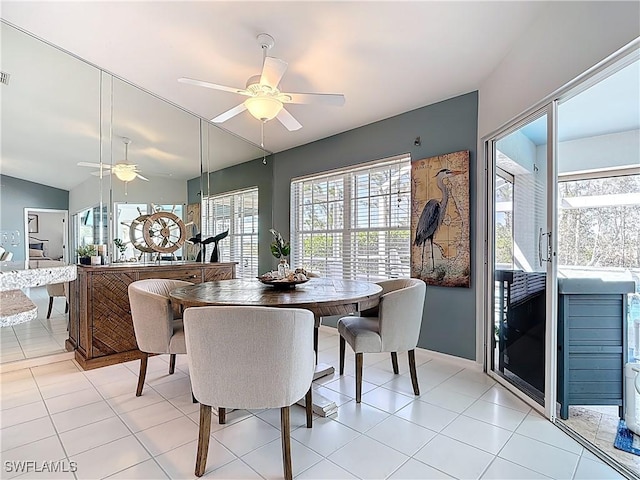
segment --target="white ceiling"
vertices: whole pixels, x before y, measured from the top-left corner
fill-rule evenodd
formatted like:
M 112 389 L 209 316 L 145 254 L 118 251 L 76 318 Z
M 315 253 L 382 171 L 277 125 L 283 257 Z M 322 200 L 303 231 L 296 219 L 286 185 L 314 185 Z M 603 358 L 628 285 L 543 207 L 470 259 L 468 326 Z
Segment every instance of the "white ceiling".
M 288 110 L 304 125 L 302 129 L 290 133 L 277 121 L 268 122 L 265 128 L 265 149 L 278 152 L 477 89 L 481 82 L 499 63 L 526 28 L 545 7 L 546 2 L 451 2 L 211 2 L 28 2 L 2 1 L 3 19 L 96 65 L 206 118 L 211 118 L 241 102 L 244 96 L 177 83 L 177 78 L 185 76 L 225 85 L 244 87 L 247 78 L 260 72 L 262 51 L 256 41 L 256 34 L 267 32 L 275 38 L 276 45 L 268 54 L 288 61 L 289 67 L 280 85 L 282 90 L 294 92 L 344 93 L 347 103 L 342 107 L 315 105 L 287 105 Z M 255 143 L 260 143 L 260 124 L 247 111 L 223 124 L 225 128 Z
M 2 1 L 2 19 L 207 120 L 241 103 L 244 96 L 177 83 L 177 78 L 184 76 L 240 88 L 261 69 L 262 53 L 255 36 L 266 31 L 277 40 L 269 55 L 289 61 L 289 67 L 279 87 L 289 92 L 343 93 L 347 98 L 344 107 L 317 105 L 287 105 L 288 110 L 302 123 L 303 129 L 291 133 L 275 120 L 265 125 L 265 148 L 275 153 L 477 89 L 549 2 L 270 2 L 176 2 L 28 2 Z M 9 87 L 2 86 L 2 173 L 69 190 L 87 179 L 92 169 L 77 167 L 76 162 L 121 161 L 124 153 L 122 137 L 132 138 L 128 160 L 139 165 L 144 176 L 162 175 L 184 180 L 200 174 L 200 132 L 198 119 L 116 78 L 112 84 L 94 67 L 18 32 L 3 28 L 0 67 L 13 75 Z M 566 103 L 561 140 L 639 128 L 637 63 Z M 217 127 L 207 127 L 209 160 L 204 170 L 216 170 L 262 156 L 259 122 L 245 112 Z M 544 125 L 532 124 L 527 131 L 535 141 L 543 141 Z M 99 120 L 107 105 L 112 105 L 108 123 L 104 112 L 102 149 L 100 143 Z M 112 94 L 99 103 L 100 90 Z

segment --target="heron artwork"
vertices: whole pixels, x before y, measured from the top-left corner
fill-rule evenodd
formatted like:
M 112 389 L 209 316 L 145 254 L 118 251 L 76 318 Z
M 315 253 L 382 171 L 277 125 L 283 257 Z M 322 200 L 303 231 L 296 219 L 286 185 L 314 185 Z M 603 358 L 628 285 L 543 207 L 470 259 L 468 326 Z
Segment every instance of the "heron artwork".
M 424 270 L 424 256 L 427 239 L 430 243 L 431 251 L 432 267 L 431 271 L 435 271 L 434 246 L 433 238 L 442 224 L 446 214 L 446 210 L 450 194 L 448 185 L 443 182 L 446 179 L 465 172 L 457 170 L 451 170 L 447 168 L 442 168 L 435 176 L 438 187 L 442 193 L 442 197 L 440 201 L 436 199 L 430 199 L 425 205 L 418 221 L 414 242 L 415 246 L 422 247 L 422 263 L 420 272 Z

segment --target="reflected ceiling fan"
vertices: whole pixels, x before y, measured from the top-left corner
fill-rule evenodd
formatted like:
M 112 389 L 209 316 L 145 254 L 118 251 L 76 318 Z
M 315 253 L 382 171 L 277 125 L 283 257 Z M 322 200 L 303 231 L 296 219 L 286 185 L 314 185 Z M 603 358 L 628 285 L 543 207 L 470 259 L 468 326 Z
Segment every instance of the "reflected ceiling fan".
M 262 73 L 249 78 L 244 89 L 225 86 L 189 78 L 179 78 L 178 82 L 239 94 L 249 97 L 244 102 L 212 119 L 213 123 L 221 123 L 247 110 L 256 118 L 264 122 L 276 118 L 290 131 L 299 130 L 302 126 L 282 105 L 286 103 L 297 104 L 321 104 L 337 106 L 343 106 L 346 98 L 341 94 L 300 93 L 287 93 L 279 91 L 278 86 L 288 66 L 287 62 L 276 58 L 267 56 L 267 52 L 275 43 L 274 39 L 265 32 L 256 36 L 263 52 L 263 60 Z
M 138 178 L 145 181 L 150 181 L 140 174 L 136 164 L 128 164 L 128 146 L 131 142 L 130 138 L 123 137 L 123 142 L 125 145 L 125 158 L 123 162 L 120 162 L 114 165 L 85 162 L 78 162 L 78 166 L 97 168 L 101 167 L 106 170 L 102 172 L 102 175 L 110 175 L 112 172 L 117 178 L 126 183 Z M 92 175 L 100 175 L 100 171 L 96 172 L 92 172 Z

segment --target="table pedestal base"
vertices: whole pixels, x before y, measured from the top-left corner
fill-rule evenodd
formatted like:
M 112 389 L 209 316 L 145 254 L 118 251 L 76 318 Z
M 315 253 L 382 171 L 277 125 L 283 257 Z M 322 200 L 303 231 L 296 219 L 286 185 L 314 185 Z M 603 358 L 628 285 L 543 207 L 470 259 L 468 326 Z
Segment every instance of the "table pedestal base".
M 335 372 L 335 368 L 333 366 L 326 364 L 322 363 L 318 363 L 315 368 L 315 372 L 313 378 L 314 381 L 325 376 L 333 374 Z
M 337 405 L 332 401 L 326 398 L 320 394 L 314 391 L 312 396 L 313 402 L 313 412 L 322 417 L 326 417 L 337 413 Z M 320 363 L 317 364 L 313 378 L 315 380 L 334 373 L 336 369 L 332 366 L 327 364 Z M 304 408 L 306 404 L 304 398 L 303 398 L 296 403 Z
M 313 393 L 313 412 L 319 416 L 325 417 L 338 413 L 337 406 L 333 401 L 326 398 L 315 391 Z M 307 405 L 304 398 L 297 402 L 297 405 L 304 407 Z

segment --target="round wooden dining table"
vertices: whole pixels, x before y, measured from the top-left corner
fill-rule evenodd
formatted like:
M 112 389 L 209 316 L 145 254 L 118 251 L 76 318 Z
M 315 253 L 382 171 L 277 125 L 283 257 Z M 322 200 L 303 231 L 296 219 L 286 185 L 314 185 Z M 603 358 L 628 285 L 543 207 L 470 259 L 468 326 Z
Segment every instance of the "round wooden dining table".
M 323 278 L 310 278 L 308 282 L 296 285 L 294 288 L 284 289 L 261 283 L 258 279 L 242 278 L 208 282 L 176 288 L 170 292 L 171 301 L 185 308 L 197 306 L 264 306 L 298 308 L 307 309 L 314 313 L 317 328 L 321 317 L 337 315 L 346 315 L 374 307 L 378 304 L 382 289 L 378 284 L 364 281 Z
M 314 335 L 314 346 L 317 361 L 318 341 L 318 331 L 322 317 L 356 313 L 376 306 L 382 293 L 382 287 L 374 283 L 363 281 L 323 278 L 310 278 L 308 282 L 296 285 L 294 288 L 284 289 L 261 283 L 258 279 L 241 278 L 208 282 L 181 287 L 172 290 L 169 295 L 172 302 L 179 305 L 184 309 L 191 307 L 206 306 L 260 306 L 302 308 L 313 312 L 316 321 Z M 315 411 L 318 415 L 326 416 L 337 412 L 336 403 L 314 392 L 313 402 Z M 332 374 L 335 370 L 333 366 L 317 363 L 314 379 Z

